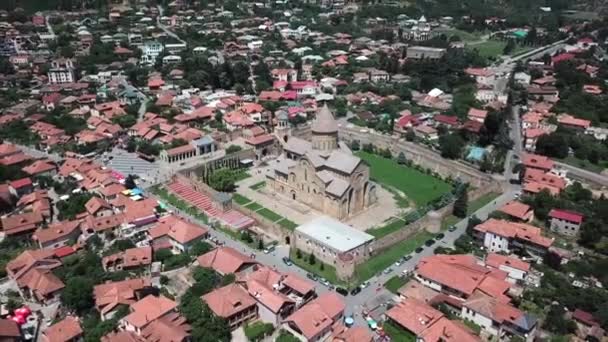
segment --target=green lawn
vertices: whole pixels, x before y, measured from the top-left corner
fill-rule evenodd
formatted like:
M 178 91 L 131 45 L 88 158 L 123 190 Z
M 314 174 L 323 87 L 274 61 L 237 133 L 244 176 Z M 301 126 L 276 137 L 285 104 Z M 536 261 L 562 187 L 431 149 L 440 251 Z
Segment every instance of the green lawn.
M 244 196 L 237 193 L 234 193 L 233 195 L 233 199 L 237 204 L 244 205 L 249 203 L 252 202 L 250 199 Z
M 493 40 L 489 40 L 483 43 L 475 44 L 471 44 L 466 46 L 466 48 L 472 50 L 476 49 L 479 51 L 479 55 L 483 57 L 497 57 L 503 55 L 503 51 L 507 43 L 502 41 Z
M 608 162 L 605 161 L 600 163 L 599 165 L 593 164 L 586 160 L 582 160 L 573 156 L 569 156 L 563 159 L 557 159 L 561 162 L 580 168 L 596 173 L 600 173 L 608 166 Z
M 411 333 L 405 330 L 394 323 L 390 321 L 385 321 L 382 326 L 386 334 L 390 337 L 392 342 L 412 342 L 416 341 L 416 337 Z
M 246 205 L 245 206 L 245 207 L 253 211 L 256 211 L 263 208 L 263 206 L 262 206 L 256 202 L 252 202 Z
M 256 212 L 258 214 L 272 221 L 273 222 L 283 219 L 283 217 L 276 213 L 266 208 L 262 208 Z
M 391 278 L 385 283 L 384 282 L 384 287 L 388 289 L 391 293 L 398 294 L 398 290 L 403 286 L 406 284 L 409 279 L 407 277 L 403 276 L 396 275 Z
M 457 29 L 438 29 L 437 32 L 443 34 L 444 34 L 449 38 L 453 36 L 458 36 L 463 42 L 479 41 L 481 38 L 486 32 L 481 31 L 469 32 Z
M 294 229 L 299 225 L 292 221 L 287 219 L 288 218 L 284 218 L 277 223 L 282 227 L 287 229 L 291 231 L 296 230 Z
M 422 231 L 415 234 L 407 239 L 396 244 L 369 259 L 365 262 L 356 266 L 356 276 L 360 282 L 370 279 L 371 277 L 387 268 L 400 258 L 412 252 L 418 247 L 422 245 L 425 241 L 433 237 L 433 234 L 426 231 Z
M 260 181 L 262 182 L 259 182 L 250 186 L 249 188 L 256 191 L 262 188 L 266 185 L 266 182 L 264 181 Z
M 375 238 L 379 238 L 385 236 L 402 228 L 405 226 L 405 221 L 401 219 L 394 218 L 386 222 L 386 224 L 382 226 L 365 231 L 367 233 L 375 237 Z
M 310 265 L 307 260 L 308 259 L 308 255 L 303 254 L 301 259 L 298 259 L 296 255 L 295 249 L 291 248 L 290 251 L 290 258 L 293 262 L 296 265 L 308 272 L 315 274 L 320 277 L 327 279 L 331 283 L 335 285 L 344 285 L 344 282 L 338 279 L 336 272 L 334 267 L 330 265 L 324 264 L 322 271 L 321 268 L 321 262 L 317 259 L 315 265 Z
M 360 151 L 356 154 L 370 165 L 371 173 L 371 177 L 378 182 L 394 188 L 402 192 L 418 205 L 424 205 L 430 201 L 439 197 L 451 190 L 451 185 L 430 175 L 428 175 L 413 168 L 398 164 L 395 160 L 389 159 L 362 151 Z

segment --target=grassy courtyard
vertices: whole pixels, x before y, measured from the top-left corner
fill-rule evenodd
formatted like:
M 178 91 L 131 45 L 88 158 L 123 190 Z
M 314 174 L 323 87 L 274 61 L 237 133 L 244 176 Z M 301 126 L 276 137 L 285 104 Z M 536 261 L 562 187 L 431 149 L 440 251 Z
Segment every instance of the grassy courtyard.
M 333 266 L 321 263 L 318 258 L 313 266 L 307 260 L 309 256 L 302 254 L 300 259 L 297 257 L 297 253 L 294 248 L 290 248 L 290 258 L 294 264 L 308 272 L 312 273 L 320 277 L 327 279 L 331 283 L 335 285 L 346 285 L 342 281 L 338 279 L 335 268 Z
M 370 165 L 371 178 L 380 183 L 396 189 L 402 192 L 418 206 L 424 205 L 450 191 L 452 187 L 448 183 L 410 167 L 403 165 L 399 165 L 395 160 L 386 158 L 373 154 L 361 151 L 356 154 Z
M 390 278 L 386 283 L 385 281 L 384 287 L 392 293 L 397 294 L 398 294 L 398 290 L 402 287 L 408 282 L 409 278 L 404 276 L 397 275 Z
M 266 208 L 260 204 L 242 195 L 235 193 L 233 196 L 233 200 L 238 204 L 243 206 L 248 209 L 253 211 L 265 218 L 271 221 L 288 230 L 293 231 L 298 225 L 284 217 L 271 210 Z
M 399 218 L 392 218 L 385 222 L 385 224 L 376 228 L 371 228 L 365 232 L 377 238 L 383 237 L 404 227 L 406 223 L 403 219 Z

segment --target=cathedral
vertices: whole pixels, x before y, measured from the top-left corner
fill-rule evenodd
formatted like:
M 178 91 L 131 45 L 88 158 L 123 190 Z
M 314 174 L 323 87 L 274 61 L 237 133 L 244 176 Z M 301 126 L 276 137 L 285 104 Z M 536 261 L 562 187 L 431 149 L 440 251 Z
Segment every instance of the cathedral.
M 369 167 L 353 154 L 344 143 L 338 141 L 338 125 L 326 104 L 318 113 L 311 126 L 312 136 L 311 141 L 305 140 L 287 135 L 282 139 L 284 143 L 282 156 L 278 158 L 275 169 L 268 175 L 268 189 L 278 194 L 302 203 L 320 212 L 338 219 L 346 219 L 356 215 L 377 202 L 376 185 L 369 180 Z M 285 127 L 283 119 L 279 116 L 279 127 Z

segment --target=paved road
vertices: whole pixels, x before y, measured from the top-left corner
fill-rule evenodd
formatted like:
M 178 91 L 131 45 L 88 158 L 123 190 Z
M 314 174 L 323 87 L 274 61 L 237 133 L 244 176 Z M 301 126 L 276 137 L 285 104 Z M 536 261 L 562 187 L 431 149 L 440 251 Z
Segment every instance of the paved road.
M 39 150 L 32 147 L 18 144 L 13 144 L 16 146 L 21 149 L 24 153 L 29 155 L 35 158 L 47 158 L 57 163 L 62 161 L 63 159 L 61 156 L 55 153 L 50 153 Z
M 157 17 L 157 26 L 161 29 L 168 35 L 174 38 L 180 42 L 181 43 L 186 44 L 186 41 L 185 41 L 172 31 L 166 26 L 162 24 L 160 20 L 163 15 L 164 11 L 163 7 L 159 5 L 157 7 L 159 11 L 159 15 Z
M 604 175 L 589 171 L 561 162 L 555 161 L 555 164 L 568 171 L 568 175 L 578 179 L 584 180 L 602 186 L 608 186 L 608 177 Z

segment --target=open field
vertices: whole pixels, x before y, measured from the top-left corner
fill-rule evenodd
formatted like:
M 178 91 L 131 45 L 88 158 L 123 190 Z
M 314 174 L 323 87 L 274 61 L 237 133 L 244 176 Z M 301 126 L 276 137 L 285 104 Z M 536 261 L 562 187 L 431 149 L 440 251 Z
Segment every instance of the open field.
M 419 206 L 424 205 L 451 190 L 451 185 L 441 180 L 410 167 L 398 164 L 395 160 L 386 158 L 365 152 L 359 150 L 356 154 L 370 165 L 371 178 L 380 183 L 386 185 L 404 193 L 405 195 Z

